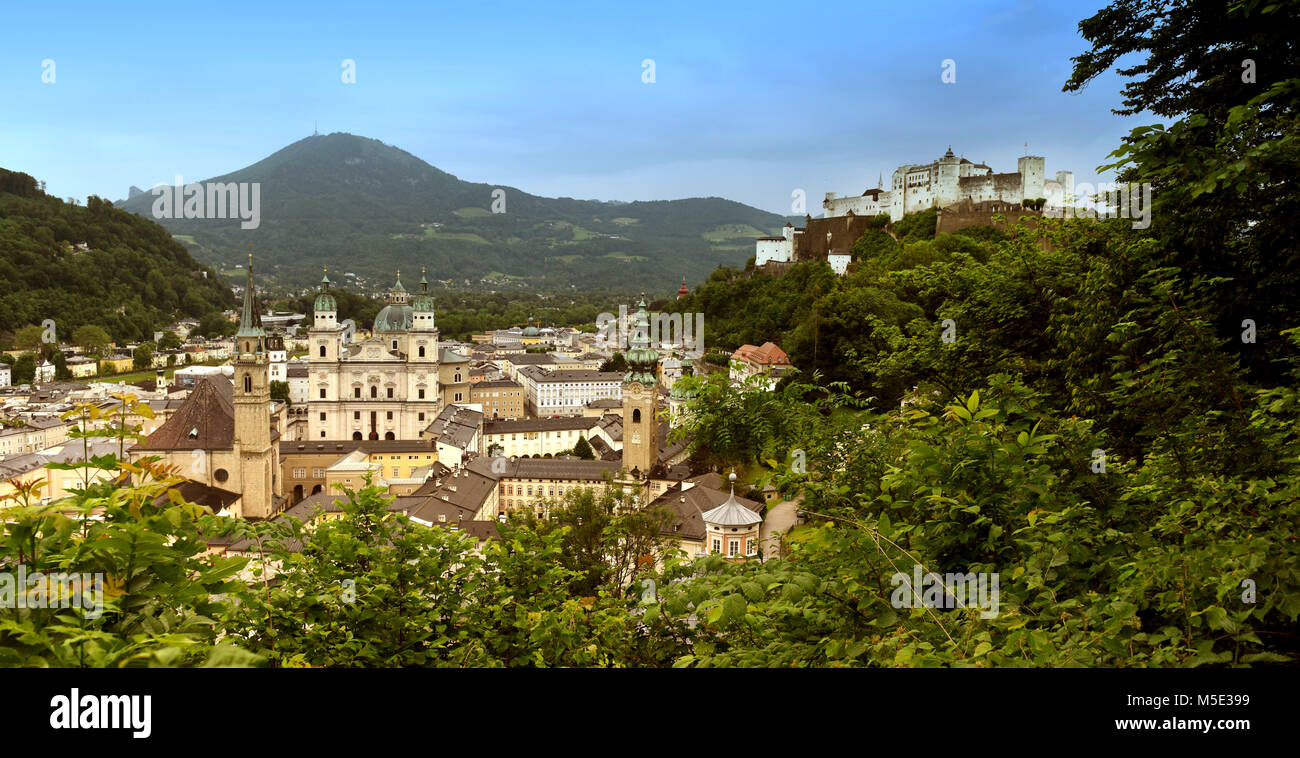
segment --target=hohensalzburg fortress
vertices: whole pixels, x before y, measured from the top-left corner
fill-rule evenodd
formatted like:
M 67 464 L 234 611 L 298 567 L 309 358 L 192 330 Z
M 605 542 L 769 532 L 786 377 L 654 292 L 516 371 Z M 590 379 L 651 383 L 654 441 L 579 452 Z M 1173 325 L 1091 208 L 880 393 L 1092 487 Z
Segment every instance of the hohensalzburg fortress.
M 950 148 L 941 158 L 927 165 L 903 165 L 893 172 L 890 190 L 869 189 L 860 196 L 837 197 L 834 193 L 827 193 L 823 205 L 826 217 L 844 217 L 851 211 L 858 216 L 888 213 L 895 223 L 906 214 L 935 207 L 942 208 L 967 200 L 974 203 L 996 201 L 1020 204 L 1023 199 L 1048 198 L 1063 194 L 1073 183 L 1073 172 L 1057 171 L 1054 180 L 1045 179 L 1045 157 L 1027 156 L 1018 159 L 1016 173 L 994 173 L 989 166 L 955 156 Z

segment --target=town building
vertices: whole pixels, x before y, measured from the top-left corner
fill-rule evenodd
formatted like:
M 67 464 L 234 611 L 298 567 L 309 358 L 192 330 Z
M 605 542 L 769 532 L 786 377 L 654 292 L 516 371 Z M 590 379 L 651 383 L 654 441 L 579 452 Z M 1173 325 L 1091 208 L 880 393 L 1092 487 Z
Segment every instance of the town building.
M 524 388 L 527 414 L 538 417 L 582 414 L 585 405 L 592 400 L 603 399 L 621 400 L 622 394 L 622 375 L 617 372 L 604 372 L 588 370 L 546 370 L 539 366 L 527 366 L 518 370 L 516 378 Z
M 490 420 L 505 419 L 513 420 L 525 418 L 525 408 L 526 400 L 523 386 L 516 382 L 507 380 L 473 382 L 469 389 L 469 403 L 482 406 L 485 417 Z
M 738 386 L 747 382 L 750 377 L 761 375 L 767 379 L 766 385 L 769 390 L 774 388 L 778 381 L 794 369 L 784 351 L 774 343 L 766 342 L 761 346 L 743 345 L 731 355 L 730 382 Z

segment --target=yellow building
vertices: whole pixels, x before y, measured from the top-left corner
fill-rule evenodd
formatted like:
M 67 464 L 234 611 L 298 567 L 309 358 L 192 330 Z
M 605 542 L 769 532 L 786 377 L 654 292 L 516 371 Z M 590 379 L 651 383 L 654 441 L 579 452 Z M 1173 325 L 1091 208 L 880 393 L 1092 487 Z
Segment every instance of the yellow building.
M 127 355 L 115 354 L 101 359 L 99 365 L 101 375 L 117 374 L 124 373 L 131 371 L 134 365 L 132 356 Z

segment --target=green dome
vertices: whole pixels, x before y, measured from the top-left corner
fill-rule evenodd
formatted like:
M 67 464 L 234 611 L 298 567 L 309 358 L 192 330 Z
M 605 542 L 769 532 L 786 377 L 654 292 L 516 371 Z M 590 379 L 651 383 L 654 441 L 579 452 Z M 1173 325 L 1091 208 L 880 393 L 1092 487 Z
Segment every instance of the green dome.
M 315 301 L 314 310 L 318 312 L 327 311 L 337 311 L 337 303 L 334 297 L 326 292 L 322 292 Z
M 527 337 L 535 337 L 539 335 L 539 331 L 536 327 L 532 326 L 528 326 L 522 330 L 522 336 Z
M 409 331 L 413 324 L 413 312 L 410 305 L 386 305 L 375 317 L 373 332 L 392 332 Z
M 433 312 L 435 309 L 434 296 L 421 294 L 414 297 L 411 302 L 411 306 L 414 311 L 423 312 Z

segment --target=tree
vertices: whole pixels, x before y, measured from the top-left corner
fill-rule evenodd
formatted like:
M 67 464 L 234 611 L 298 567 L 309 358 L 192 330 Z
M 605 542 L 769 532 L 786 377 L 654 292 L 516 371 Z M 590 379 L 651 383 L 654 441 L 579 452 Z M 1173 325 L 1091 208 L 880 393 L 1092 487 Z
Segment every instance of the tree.
M 31 575 L 67 575 L 101 583 L 98 589 L 87 585 L 78 600 L 16 608 L 13 603 L 0 604 L 0 666 L 101 668 L 197 666 L 251 666 L 260 662 L 230 639 L 218 643 L 219 629 L 215 620 L 225 615 L 225 596 L 241 583 L 235 578 L 248 559 L 209 556 L 205 536 L 218 530 L 221 520 L 202 507 L 166 496 L 182 479 L 154 459 L 137 461 L 131 466 L 131 485 L 123 485 L 125 470 L 118 457 L 112 454 L 73 464 L 50 464 L 50 469 L 106 471 L 113 475 L 97 481 L 87 476 L 68 499 L 40 506 L 40 481 L 20 485 L 0 503 L 7 517 L 0 538 L 0 563 L 8 566 L 23 565 Z M 88 411 L 84 405 L 70 413 L 81 418 Z M 74 438 L 104 434 L 74 431 Z M 69 512 L 82 518 L 68 519 Z
M 73 334 L 73 342 L 88 354 L 100 357 L 111 343 L 110 335 L 101 327 L 91 324 L 86 324 L 76 329 Z
M 169 330 L 164 332 L 158 343 L 158 349 L 163 351 L 179 349 L 182 344 L 180 339 L 175 332 Z
M 40 326 L 32 325 L 28 325 L 17 330 L 14 337 L 14 345 L 16 349 L 26 352 L 36 352 L 41 348 L 42 344 L 43 330 Z
M 628 371 L 628 365 L 622 352 L 617 352 L 611 358 L 604 361 L 599 369 L 602 372 L 624 372 Z
M 518 510 L 503 527 L 503 538 L 509 540 L 517 529 L 528 529 L 541 535 L 560 534 L 561 563 L 575 575 L 569 589 L 575 595 L 592 596 L 602 590 L 621 595 L 631 586 L 635 577 L 651 569 L 675 548 L 665 534 L 674 514 L 663 509 L 641 508 L 633 495 L 608 485 L 601 489 L 571 488 L 562 498 L 540 504 L 544 515 L 539 516 L 531 509 Z
M 22 384 L 32 383 L 35 378 L 36 363 L 35 358 L 31 353 L 23 353 L 13 365 L 12 374 L 12 381 L 15 385 Z
M 65 354 L 61 351 L 56 350 L 53 357 L 53 363 L 55 367 L 55 378 L 59 380 L 67 380 L 72 378 L 71 373 L 67 366 L 67 359 Z
M 583 435 L 580 435 L 578 440 L 575 444 L 572 453 L 580 459 L 589 460 L 593 460 L 595 456 L 593 449 Z
M 152 366 L 153 352 L 152 348 L 146 343 L 138 346 L 133 353 L 133 365 L 135 369 L 147 369 Z
M 1253 375 L 1275 382 L 1284 364 L 1277 353 L 1232 339 L 1246 318 L 1261 324 L 1288 324 L 1294 292 L 1300 285 L 1300 249 L 1291 220 L 1300 214 L 1300 194 L 1294 191 L 1300 176 L 1300 59 L 1291 30 L 1300 2 L 1190 0 L 1142 3 L 1118 0 L 1078 25 L 1092 47 L 1078 56 L 1065 90 L 1075 92 L 1131 55 L 1134 65 L 1115 69 L 1125 79 L 1123 107 L 1114 111 L 1125 116 L 1147 111 L 1177 121 L 1134 128 L 1113 154 L 1120 181 L 1150 185 L 1152 233 L 1163 242 L 1164 265 L 1179 267 L 1189 278 L 1202 277 L 1215 282 L 1211 292 L 1216 330 Z M 1276 349 L 1290 349 L 1285 341 L 1277 340 Z
M 287 382 L 283 381 L 272 380 L 270 383 L 270 397 L 274 400 L 289 401 L 289 386 Z

